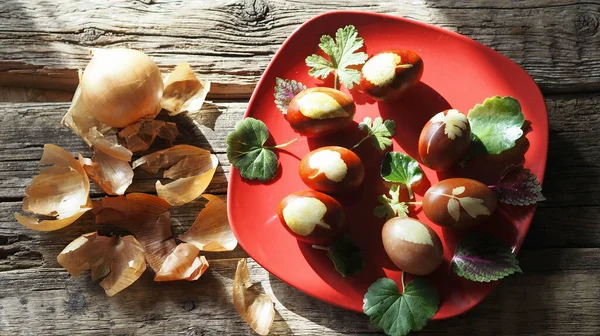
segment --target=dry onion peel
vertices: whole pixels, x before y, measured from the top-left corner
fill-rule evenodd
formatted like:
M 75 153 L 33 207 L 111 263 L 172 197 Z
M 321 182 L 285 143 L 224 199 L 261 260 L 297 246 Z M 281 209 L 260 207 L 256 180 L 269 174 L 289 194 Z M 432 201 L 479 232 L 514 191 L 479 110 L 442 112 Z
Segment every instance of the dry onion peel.
M 122 195 L 133 181 L 134 174 L 133 170 L 128 162 L 117 159 L 98 150 L 94 150 L 94 153 L 91 159 L 84 158 L 79 154 L 79 161 L 87 174 L 103 191 L 110 195 Z
M 92 269 L 92 280 L 103 279 L 100 283 L 108 296 L 112 296 L 131 285 L 139 278 L 146 268 L 142 245 L 132 236 L 127 236 L 120 238 L 116 236 L 110 237 L 98 236 L 97 231 L 80 236 L 72 242 L 58 255 L 57 260 L 73 277 L 77 277 L 83 271 Z
M 267 335 L 273 323 L 275 314 L 274 305 L 271 299 L 268 295 L 261 293 L 259 289 L 251 284 L 246 259 L 241 259 L 238 262 L 233 285 L 233 302 L 236 309 L 240 315 L 250 326 L 254 331 L 261 335 Z
M 48 231 L 60 229 L 71 224 L 91 208 L 91 202 L 89 196 L 90 187 L 88 178 L 81 165 L 66 151 L 57 145 L 46 144 L 39 164 L 48 164 L 52 166 L 42 168 L 39 175 L 35 176 L 31 183 L 25 190 L 22 210 L 36 215 L 32 216 L 15 213 L 15 217 L 19 223 L 33 230 Z M 50 219 L 39 219 L 37 216 L 49 216 L 56 218 Z
M 177 249 L 178 245 L 172 236 L 170 220 L 169 204 L 165 200 L 152 195 L 137 193 L 132 193 L 125 196 L 111 197 L 106 197 L 95 203 L 93 211 L 96 216 L 96 224 L 112 224 L 131 232 L 140 242 L 144 248 L 147 262 L 156 274 L 161 274 L 160 281 L 181 280 L 194 280 L 202 274 L 208 265 L 203 257 L 198 256 L 198 250 L 192 258 L 189 245 Z M 170 262 L 165 267 L 166 261 Z M 192 245 L 193 249 L 198 249 Z
M 162 266 L 155 276 L 154 281 L 162 281 L 185 280 L 192 281 L 196 280 L 207 270 L 209 265 L 205 257 L 203 256 L 198 257 L 200 250 L 192 244 L 184 243 L 178 245 L 173 251 L 165 260 Z
M 176 124 L 172 122 L 168 122 L 157 120 L 140 120 L 128 126 L 119 132 L 118 135 L 125 140 L 126 146 L 130 151 L 135 152 L 142 151 L 148 149 L 157 137 L 165 139 L 171 142 L 174 141 L 179 134 Z
M 195 112 L 200 110 L 210 89 L 211 83 L 208 81 L 201 81 L 192 71 L 188 63 L 181 63 L 169 74 L 165 80 L 163 96 L 161 100 L 161 105 L 163 109 L 167 110 L 169 115 L 173 116 L 185 111 L 191 112 Z
M 144 156 L 133 162 L 133 169 L 139 167 L 150 173 L 155 173 L 162 168 L 170 168 L 164 172 L 163 177 L 176 180 L 164 185 L 159 181 L 156 182 L 156 188 L 158 196 L 164 199 L 171 205 L 181 205 L 192 201 L 200 196 L 206 189 L 211 182 L 218 165 L 218 161 L 217 157 L 208 151 L 194 146 L 186 145 L 177 145 L 169 149 L 163 150 Z
M 102 123 L 93 117 L 90 112 L 83 103 L 81 99 L 81 86 L 79 86 L 76 91 L 69 109 L 62 120 L 62 124 L 68 127 L 85 141 L 88 145 L 98 149 L 111 156 L 127 162 L 131 161 L 132 153 L 130 150 L 119 144 L 116 135 L 116 130 Z
M 194 245 L 199 249 L 205 251 L 229 251 L 234 249 L 237 245 L 237 241 L 233 233 L 229 224 L 226 208 L 226 203 L 218 197 L 210 194 L 205 194 L 202 196 L 209 201 L 199 214 L 190 229 L 179 237 L 180 240 Z

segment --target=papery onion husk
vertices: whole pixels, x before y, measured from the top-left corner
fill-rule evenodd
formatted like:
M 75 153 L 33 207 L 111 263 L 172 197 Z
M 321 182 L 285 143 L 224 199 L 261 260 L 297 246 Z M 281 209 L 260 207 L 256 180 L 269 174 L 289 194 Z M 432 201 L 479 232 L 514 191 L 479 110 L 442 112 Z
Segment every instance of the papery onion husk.
M 195 112 L 200 110 L 210 89 L 211 83 L 205 80 L 201 80 L 195 76 L 188 63 L 181 63 L 173 70 L 165 80 L 164 92 L 161 101 L 161 105 L 163 109 L 167 110 L 168 114 L 173 116 L 185 111 L 191 112 Z
M 169 256 L 167 256 L 160 269 L 155 276 L 154 281 L 169 281 L 182 280 L 195 281 L 208 269 L 209 265 L 205 257 L 199 255 L 200 250 L 192 244 L 183 243 L 178 245 Z
M 125 196 L 111 197 L 106 197 L 94 203 L 94 210 L 96 224 L 112 224 L 131 232 L 140 242 L 144 248 L 146 260 L 155 273 L 161 272 L 162 281 L 179 280 L 194 280 L 202 274 L 208 265 L 197 253 L 192 258 L 190 252 L 191 248 L 187 245 L 177 250 L 178 245 L 172 235 L 170 219 L 169 205 L 165 200 L 152 195 L 137 193 L 132 193 Z M 169 263 L 164 270 L 163 266 L 168 259 Z M 188 270 L 184 272 L 174 271 L 183 269 Z M 198 249 L 192 245 L 193 249 Z
M 164 172 L 163 177 L 175 180 L 165 185 L 158 181 L 156 183 L 156 188 L 158 196 L 164 199 L 171 205 L 181 205 L 192 201 L 200 196 L 206 189 L 211 182 L 218 165 L 218 160 L 216 156 L 208 151 L 200 148 L 188 145 L 177 145 L 169 149 L 163 150 L 144 156 L 133 162 L 133 169 L 140 167 L 150 173 L 156 173 L 162 168 L 170 168 Z
M 81 78 L 81 99 L 83 104 L 92 116 L 101 122 L 112 127 L 125 127 L 143 118 L 152 119 L 160 112 L 160 101 L 162 97 L 164 85 L 159 69 L 149 56 L 137 50 L 116 48 L 118 49 L 96 49 L 92 51 L 93 57 L 85 69 Z
M 79 161 L 87 174 L 103 191 L 110 195 L 122 195 L 133 181 L 134 174 L 133 170 L 128 162 L 120 160 L 95 149 L 91 159 L 84 158 L 79 154 Z
M 156 120 L 140 120 L 126 127 L 118 133 L 119 137 L 124 139 L 126 144 L 125 145 L 130 151 L 134 152 L 143 151 L 149 148 L 155 140 L 157 136 L 171 142 L 174 141 L 179 134 L 179 132 L 175 123 Z
M 72 242 L 58 255 L 57 260 L 73 277 L 77 277 L 83 271 L 91 269 L 92 281 L 103 279 L 100 283 L 108 296 L 112 297 L 135 282 L 147 268 L 141 244 L 132 236 L 127 236 L 120 238 L 116 236 L 111 237 L 99 236 L 95 231 L 81 236 Z
M 229 224 L 226 204 L 223 200 L 216 196 L 208 194 L 201 195 L 209 201 L 199 214 L 190 229 L 179 237 L 180 240 L 194 245 L 199 249 L 203 251 L 229 251 L 234 249 L 237 245 L 237 240 L 233 233 Z
M 90 112 L 80 99 L 81 87 L 78 87 L 75 93 L 70 107 L 62 120 L 62 124 L 68 127 L 85 141 L 88 145 L 100 150 L 109 155 L 118 159 L 129 162 L 132 157 L 132 152 L 128 149 L 118 143 L 117 134 L 116 129 L 102 123 L 93 117 Z
M 91 201 L 89 197 L 89 191 L 90 187 L 88 177 L 79 163 L 66 151 L 57 145 L 45 144 L 40 164 L 52 165 L 41 169 L 40 174 L 34 177 L 32 183 L 26 188 L 22 207 L 23 211 L 31 213 L 37 216 L 23 215 L 15 212 L 15 217 L 19 223 L 33 230 L 46 231 L 57 230 L 73 223 L 87 211 L 91 209 Z M 41 219 L 37 217 L 55 217 L 52 219 Z
M 273 323 L 275 314 L 274 305 L 270 297 L 260 291 L 258 287 L 251 284 L 246 259 L 242 259 L 238 262 L 233 285 L 233 302 L 236 309 L 240 315 L 250 326 L 254 331 L 261 335 L 267 335 Z

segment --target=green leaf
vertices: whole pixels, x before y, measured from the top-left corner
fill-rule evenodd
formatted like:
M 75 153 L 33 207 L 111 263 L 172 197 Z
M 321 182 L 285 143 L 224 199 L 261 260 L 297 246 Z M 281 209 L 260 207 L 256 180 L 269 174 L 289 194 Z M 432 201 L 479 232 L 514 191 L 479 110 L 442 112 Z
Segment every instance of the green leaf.
M 349 236 L 345 235 L 333 242 L 329 247 L 327 255 L 333 262 L 336 270 L 344 277 L 350 276 L 358 273 L 363 270 L 363 258 L 361 249 L 353 242 Z
M 384 158 L 381 168 L 381 175 L 384 180 L 390 182 L 403 184 L 407 187 L 410 200 L 414 197 L 412 190 L 412 185 L 418 183 L 423 178 L 423 173 L 417 161 L 411 157 L 403 153 L 397 152 L 388 152 Z
M 274 96 L 275 98 L 275 103 L 277 107 L 283 114 L 287 114 L 287 110 L 288 106 L 291 101 L 297 94 L 306 89 L 306 86 L 300 82 L 293 80 L 289 80 L 276 77 L 276 83 Z
M 490 236 L 474 234 L 463 239 L 458 245 L 451 263 L 453 271 L 458 275 L 469 280 L 477 282 L 486 282 L 495 281 L 503 278 L 516 272 L 522 273 L 515 255 L 510 248 L 498 240 Z
M 422 278 L 416 278 L 406 285 L 404 293 L 400 293 L 398 287 L 394 281 L 388 278 L 380 278 L 370 286 L 364 297 L 363 311 L 370 319 L 371 324 L 378 328 L 381 328 L 387 335 L 394 336 L 403 336 L 413 331 L 421 330 L 436 313 L 439 306 L 439 296 L 435 288 Z
M 407 217 L 409 212 L 408 205 L 404 202 L 399 202 L 399 197 L 400 189 L 398 185 L 393 185 L 390 189 L 389 193 L 391 198 L 384 195 L 379 195 L 378 200 L 382 205 L 376 207 L 373 212 L 376 217 L 380 218 L 384 218 L 388 220 L 394 217 Z
M 395 134 L 395 130 L 396 124 L 393 120 L 387 120 L 383 121 L 382 117 L 377 117 L 373 120 L 367 116 L 359 125 L 360 130 L 367 133 L 367 136 L 362 139 L 354 148 L 358 147 L 362 142 L 369 138 L 371 138 L 374 146 L 379 149 L 383 151 L 389 146 L 392 146 L 391 136 L 392 138 Z
M 520 104 L 515 98 L 508 96 L 504 97 L 496 96 L 487 99 L 481 104 L 477 104 L 474 108 L 469 111 L 468 118 L 473 136 L 483 147 L 488 154 L 498 154 L 515 146 L 516 141 L 523 135 L 522 127 L 525 120 L 524 114 L 522 113 Z
M 275 177 L 279 163 L 277 157 L 273 151 L 264 147 L 265 143 L 269 137 L 269 132 L 266 126 L 262 121 L 250 117 L 244 119 L 236 124 L 234 131 L 229 134 L 226 139 L 227 147 L 227 156 L 232 165 L 239 170 L 242 177 L 253 180 L 257 179 L 263 182 L 267 181 Z
M 329 56 L 329 60 L 321 56 L 314 54 L 306 58 L 305 62 L 310 68 L 309 75 L 318 78 L 325 79 L 333 72 L 342 85 L 346 86 L 348 89 L 352 89 L 354 85 L 360 83 L 360 71 L 348 68 L 349 66 L 363 64 L 368 58 L 367 54 L 363 52 L 355 52 L 363 46 L 363 39 L 358 36 L 358 32 L 354 26 L 349 25 L 337 30 L 335 40 L 330 36 L 326 35 L 321 36 L 319 47 Z M 337 87 L 337 79 L 335 84 Z

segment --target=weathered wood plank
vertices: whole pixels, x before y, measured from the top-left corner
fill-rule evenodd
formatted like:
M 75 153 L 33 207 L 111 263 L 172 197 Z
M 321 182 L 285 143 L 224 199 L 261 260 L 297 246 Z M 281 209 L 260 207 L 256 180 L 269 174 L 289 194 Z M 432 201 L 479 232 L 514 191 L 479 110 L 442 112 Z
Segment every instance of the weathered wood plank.
M 53 268 L 0 272 L 0 334 L 6 335 L 51 334 L 55 335 L 94 334 L 119 334 L 248 335 L 252 332 L 238 316 L 231 302 L 231 285 L 237 259 L 211 261 L 210 270 L 197 282 L 156 284 L 148 271 L 140 280 L 114 298 L 107 298 L 97 284 L 93 283 L 88 275 L 72 280 L 64 270 Z M 600 265 L 595 257 L 599 249 L 552 249 L 523 254 L 521 259 L 525 274 L 508 278 L 480 306 L 460 317 L 448 320 L 431 322 L 422 333 L 440 335 L 513 335 L 526 333 L 532 335 L 595 335 L 600 328 L 600 289 L 596 285 L 600 280 Z M 252 280 L 259 283 L 274 300 L 278 314 L 271 335 L 363 335 L 376 333 L 364 315 L 343 310 L 313 299 L 281 282 L 251 260 L 250 265 Z
M 600 117 L 597 112 L 597 107 L 600 103 L 600 94 L 586 95 L 550 96 L 546 99 L 550 123 L 549 157 L 544 191 L 549 201 L 542 203 L 542 207 L 563 206 L 600 205 L 600 152 L 597 146 L 597 129 L 600 125 Z M 67 129 L 60 126 L 62 116 L 68 108 L 68 103 L 28 103 L 22 104 L 0 103 L 0 182 L 1 198 L 16 199 L 22 197 L 24 189 L 39 170 L 37 161 L 41 156 L 43 144 L 49 140 L 73 153 L 78 152 L 90 155 L 84 142 Z M 173 118 L 178 125 L 182 134 L 177 142 L 190 144 L 209 149 L 218 154 L 221 165 L 209 192 L 222 193 L 226 192 L 226 175 L 230 169 L 225 153 L 225 138 L 246 110 L 247 102 L 215 102 L 207 104 L 198 114 L 183 114 Z M 153 192 L 156 177 L 139 172 L 130 191 Z M 167 145 L 159 142 L 155 148 Z M 93 189 L 94 196 L 98 194 L 98 189 Z
M 535 1 L 457 1 L 447 0 L 431 2 L 414 1 L 402 6 L 395 1 L 380 1 L 369 4 L 359 0 L 311 1 L 294 2 L 282 0 L 176 1 L 142 1 L 133 3 L 124 0 L 107 2 L 99 0 L 90 2 L 19 0 L 5 0 L 0 6 L 0 85 L 32 86 L 73 91 L 77 83 L 76 69 L 84 67 L 89 59 L 87 52 L 91 47 L 129 47 L 143 50 L 152 56 L 163 69 L 185 60 L 194 65 L 195 70 L 215 82 L 211 96 L 247 97 L 271 58 L 288 35 L 305 20 L 324 12 L 342 9 L 366 10 L 404 16 L 437 25 L 466 35 L 501 52 L 523 66 L 546 92 L 596 91 L 600 89 L 600 62 L 596 56 L 600 52 L 599 15 L 600 3 L 561 0 L 550 3 Z

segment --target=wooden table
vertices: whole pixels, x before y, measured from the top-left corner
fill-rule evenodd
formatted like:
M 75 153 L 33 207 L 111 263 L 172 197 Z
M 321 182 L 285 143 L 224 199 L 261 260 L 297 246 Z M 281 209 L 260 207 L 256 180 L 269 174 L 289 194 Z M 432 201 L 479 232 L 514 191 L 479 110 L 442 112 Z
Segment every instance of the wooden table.
M 0 4 L 0 86 L 0 118 L 0 335 L 119 334 L 247 335 L 253 332 L 239 317 L 231 302 L 232 280 L 237 260 L 247 256 L 243 250 L 208 255 L 212 269 L 197 282 L 154 284 L 150 270 L 139 281 L 112 299 L 86 275 L 74 280 L 58 264 L 55 257 L 74 237 L 96 230 L 89 217 L 65 229 L 48 233 L 31 231 L 17 224 L 12 214 L 20 208 L 24 189 L 39 170 L 38 164 L 44 143 L 55 143 L 74 153 L 90 154 L 83 141 L 59 124 L 77 83 L 77 69 L 86 66 L 89 47 L 129 47 L 145 51 L 165 70 L 182 61 L 190 61 L 194 70 L 214 83 L 208 102 L 200 113 L 175 118 L 184 130 L 181 141 L 213 149 L 222 165 L 208 192 L 225 195 L 226 177 L 230 169 L 225 153 L 225 136 L 245 111 L 247 101 L 263 70 L 284 40 L 299 24 L 319 13 L 337 9 L 357 9 L 401 15 L 459 32 L 499 51 L 527 69 L 544 92 L 550 120 L 550 149 L 544 190 L 548 200 L 540 205 L 520 256 L 524 274 L 507 278 L 484 303 L 465 315 L 448 320 L 431 322 L 422 334 L 475 335 L 600 335 L 600 152 L 598 148 L 600 107 L 600 2 L 567 0 L 477 1 L 375 1 L 345 0 L 325 1 L 249 0 L 211 1 L 123 0 L 69 1 L 3 0 Z M 367 317 L 322 303 L 284 284 L 251 261 L 251 274 L 275 300 L 278 313 L 271 333 L 275 335 L 351 335 L 379 333 L 369 325 Z M 192 222 L 199 209 L 193 206 L 175 209 L 175 231 Z M 155 177 L 138 173 L 130 191 L 153 192 Z M 103 196 L 96 187 L 91 196 Z

